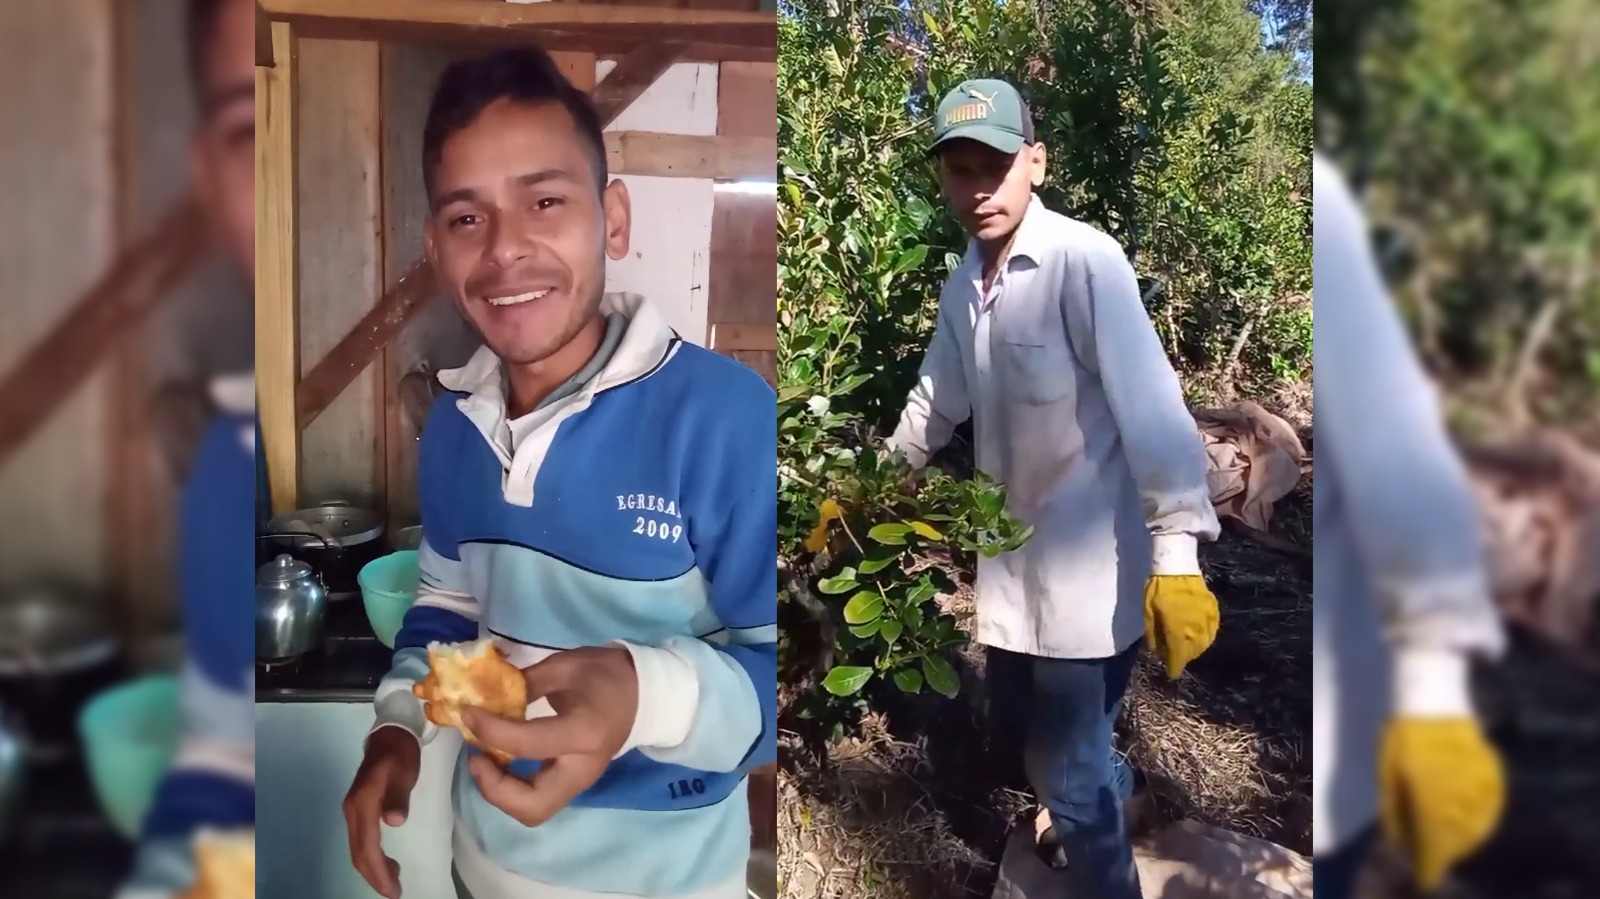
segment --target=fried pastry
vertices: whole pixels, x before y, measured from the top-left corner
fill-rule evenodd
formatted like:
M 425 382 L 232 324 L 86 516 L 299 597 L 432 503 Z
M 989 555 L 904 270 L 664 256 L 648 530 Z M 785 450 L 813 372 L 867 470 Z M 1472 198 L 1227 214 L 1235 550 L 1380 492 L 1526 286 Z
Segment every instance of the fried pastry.
M 413 686 L 413 693 L 425 702 L 425 715 L 434 724 L 457 728 L 467 742 L 485 752 L 503 765 L 513 760 L 510 754 L 484 746 L 461 720 L 461 710 L 468 706 L 475 706 L 497 715 L 515 720 L 524 720 L 528 703 L 526 681 L 523 674 L 489 638 L 476 641 L 451 644 L 431 643 L 428 647 L 430 673 L 426 678 Z
M 256 882 L 255 835 L 253 830 L 225 832 L 201 831 L 195 835 L 193 848 L 196 873 L 194 885 L 179 899 L 254 899 Z

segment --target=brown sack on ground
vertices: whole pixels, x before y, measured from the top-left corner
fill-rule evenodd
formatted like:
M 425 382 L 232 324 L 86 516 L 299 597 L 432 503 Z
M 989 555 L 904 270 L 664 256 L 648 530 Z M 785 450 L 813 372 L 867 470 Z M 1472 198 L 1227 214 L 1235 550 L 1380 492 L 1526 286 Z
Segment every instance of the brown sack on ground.
M 1294 429 L 1283 419 L 1253 402 L 1246 401 L 1218 409 L 1197 410 L 1194 414 L 1208 457 L 1208 482 L 1212 500 L 1219 515 L 1234 518 L 1259 531 L 1267 531 L 1272 517 L 1274 504 L 1295 489 L 1307 459 L 1307 454 Z
M 1489 571 L 1496 600 L 1507 618 L 1557 644 L 1573 649 L 1587 649 L 1592 645 L 1600 581 L 1600 456 L 1573 438 L 1557 432 L 1537 432 L 1489 446 L 1469 447 L 1465 455 L 1483 515 Z

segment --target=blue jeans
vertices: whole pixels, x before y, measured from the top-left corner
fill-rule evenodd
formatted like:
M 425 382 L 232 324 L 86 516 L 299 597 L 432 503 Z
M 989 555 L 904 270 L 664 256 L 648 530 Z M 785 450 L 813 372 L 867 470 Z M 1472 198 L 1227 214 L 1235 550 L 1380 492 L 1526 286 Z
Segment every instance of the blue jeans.
M 1114 726 L 1141 645 L 1137 643 L 1117 656 L 1101 659 L 1045 659 L 989 648 L 985 674 L 990 688 L 992 722 L 1004 742 L 1021 737 L 1024 769 L 1039 802 L 1049 811 L 1054 830 L 1068 863 L 1066 874 L 1073 886 L 1069 895 L 1086 899 L 1142 899 L 1138 878 L 1124 824 L 1124 805 L 1132 795 L 1133 772 L 1113 747 Z
M 1369 829 L 1333 852 L 1318 856 L 1313 859 L 1313 882 L 1316 899 L 1350 899 L 1354 896 L 1357 883 L 1367 856 L 1367 850 L 1373 835 L 1373 830 Z

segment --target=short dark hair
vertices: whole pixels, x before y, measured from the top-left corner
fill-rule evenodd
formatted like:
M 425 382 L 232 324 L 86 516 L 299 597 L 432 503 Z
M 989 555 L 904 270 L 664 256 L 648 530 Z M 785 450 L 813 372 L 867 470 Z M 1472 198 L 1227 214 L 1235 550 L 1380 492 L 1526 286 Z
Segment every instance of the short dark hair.
M 433 176 L 441 158 L 443 145 L 449 137 L 469 126 L 489 105 L 503 99 L 522 104 L 559 103 L 567 110 L 590 149 L 598 187 L 603 191 L 608 179 L 603 129 L 590 95 L 576 88 L 561 72 L 552 58 L 541 48 L 531 46 L 509 49 L 455 63 L 442 74 L 434 92 L 423 133 L 423 180 L 430 200 L 434 192 Z
M 207 88 L 208 46 L 216 31 L 222 9 L 228 0 L 188 0 L 187 7 L 186 33 L 190 72 L 193 88 L 203 98 Z

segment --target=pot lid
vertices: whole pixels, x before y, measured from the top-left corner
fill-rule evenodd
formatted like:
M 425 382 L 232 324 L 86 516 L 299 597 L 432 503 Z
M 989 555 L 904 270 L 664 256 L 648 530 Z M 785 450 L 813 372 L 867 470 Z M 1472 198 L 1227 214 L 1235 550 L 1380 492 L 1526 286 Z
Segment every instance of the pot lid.
M 349 546 L 377 539 L 384 531 L 382 520 L 376 512 L 355 507 L 342 502 L 329 502 L 314 508 L 298 510 L 274 517 L 268 523 L 269 533 L 317 534 L 341 546 Z M 311 537 L 302 537 L 305 543 L 315 546 L 318 541 Z
M 17 670 L 44 670 L 91 661 L 115 652 L 115 639 L 98 605 L 72 593 L 51 589 L 36 589 L 0 597 L 0 672 L 13 673 Z
M 258 569 L 257 586 L 286 586 L 314 575 L 314 570 L 307 564 L 285 553 Z

